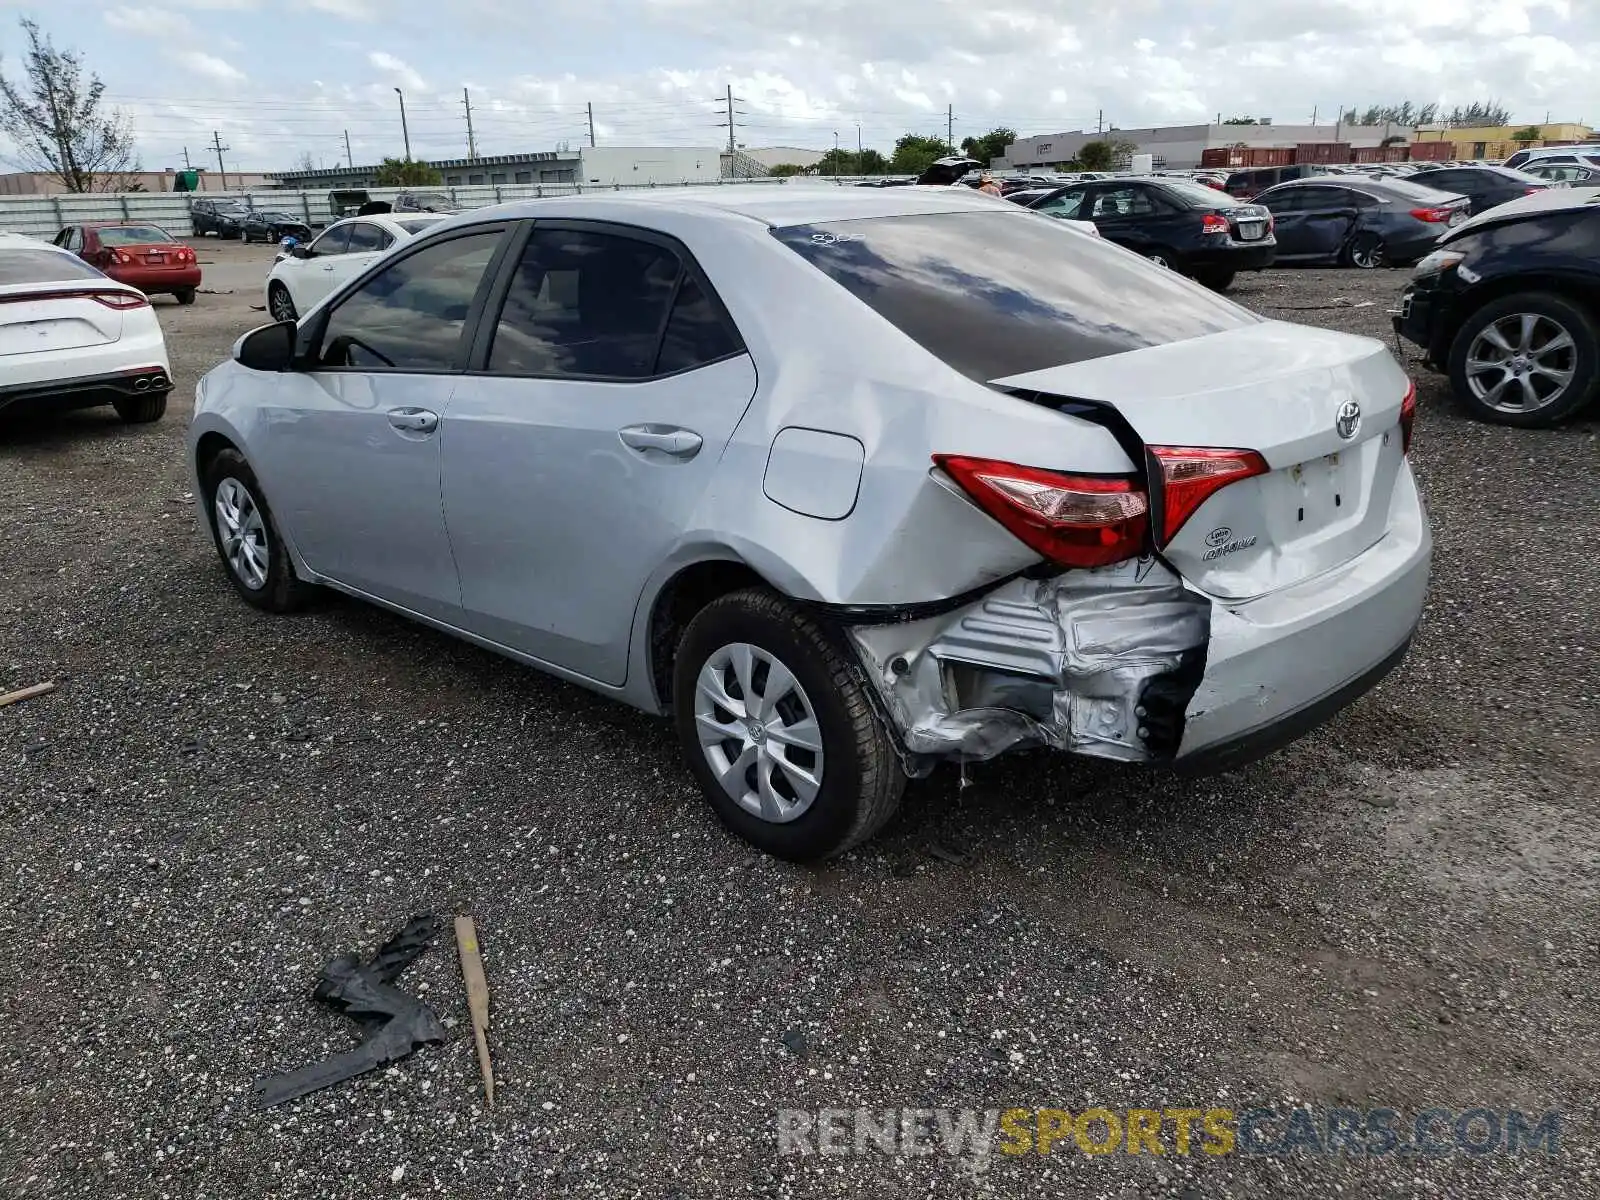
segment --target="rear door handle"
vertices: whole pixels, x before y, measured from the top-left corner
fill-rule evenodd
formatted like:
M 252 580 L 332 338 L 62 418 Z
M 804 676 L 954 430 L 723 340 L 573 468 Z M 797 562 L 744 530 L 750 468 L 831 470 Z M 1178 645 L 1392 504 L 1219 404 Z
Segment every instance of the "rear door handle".
M 430 434 L 437 428 L 439 421 L 438 414 L 428 410 L 417 408 L 398 408 L 388 411 L 387 418 L 392 427 L 399 431 L 422 434 Z
M 703 440 L 697 433 L 680 427 L 654 424 L 644 424 L 625 427 L 619 431 L 619 437 L 626 446 L 640 452 L 657 452 L 673 458 L 685 460 L 693 458 L 702 448 Z

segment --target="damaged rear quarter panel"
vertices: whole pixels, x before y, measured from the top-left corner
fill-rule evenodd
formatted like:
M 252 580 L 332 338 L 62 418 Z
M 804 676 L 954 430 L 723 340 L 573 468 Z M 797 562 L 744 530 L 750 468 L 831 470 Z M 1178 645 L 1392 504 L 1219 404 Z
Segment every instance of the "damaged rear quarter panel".
M 914 770 L 936 759 L 985 760 L 1015 747 L 1035 745 L 1134 763 L 1168 759 L 1177 751 L 1185 709 L 1203 673 L 1212 605 L 1154 558 L 1145 558 L 1095 570 L 1069 572 L 1044 579 L 1016 578 L 955 612 L 903 623 L 852 626 L 847 631 L 900 734 Z

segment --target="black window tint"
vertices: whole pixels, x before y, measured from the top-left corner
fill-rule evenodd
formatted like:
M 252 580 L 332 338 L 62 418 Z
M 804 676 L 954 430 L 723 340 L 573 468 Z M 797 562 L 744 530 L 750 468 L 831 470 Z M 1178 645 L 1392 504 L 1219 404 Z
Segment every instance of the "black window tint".
M 349 253 L 361 253 L 381 250 L 387 244 L 386 237 L 382 230 L 368 222 L 358 222 L 351 225 L 348 249 Z
M 656 365 L 656 374 L 666 374 L 689 369 L 720 359 L 738 351 L 740 344 L 726 322 L 717 304 L 693 276 L 686 273 L 680 286 L 663 338 Z
M 1182 340 L 1253 324 L 1260 318 L 1172 273 L 1156 269 L 1127 252 L 1052 221 L 1043 221 L 996 206 L 999 211 L 885 217 L 774 230 L 783 242 L 934 355 L 970 377 L 982 381 Z
M 536 229 L 527 243 L 501 313 L 490 353 L 488 370 L 513 374 L 642 378 L 651 376 L 680 270 L 678 256 L 658 245 L 615 235 L 559 229 Z
M 436 371 L 454 368 L 468 312 L 502 234 L 498 230 L 460 237 L 429 246 L 388 266 L 345 300 L 332 313 L 323 338 L 321 364 L 370 370 Z
M 1287 188 L 1280 191 L 1276 190 L 1258 197 L 1257 201 L 1275 213 L 1281 213 L 1303 211 L 1308 207 L 1308 188 Z
M 1092 216 L 1096 218 L 1109 218 L 1153 215 L 1156 210 L 1145 190 L 1137 186 L 1125 186 L 1103 190 L 1095 196 Z
M 326 256 L 347 253 L 351 225 L 338 225 L 327 230 L 308 247 L 313 254 Z
M 0 284 L 30 284 L 103 277 L 100 272 L 73 255 L 50 249 L 16 248 L 0 248 Z

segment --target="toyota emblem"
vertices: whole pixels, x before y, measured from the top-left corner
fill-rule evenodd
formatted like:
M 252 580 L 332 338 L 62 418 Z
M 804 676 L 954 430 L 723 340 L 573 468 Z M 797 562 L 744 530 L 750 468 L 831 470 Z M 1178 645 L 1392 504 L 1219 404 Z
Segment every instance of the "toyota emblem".
M 1338 435 L 1344 440 L 1352 440 L 1356 435 L 1361 425 L 1361 409 L 1359 403 L 1352 399 L 1345 402 L 1341 405 L 1336 415 L 1335 428 Z

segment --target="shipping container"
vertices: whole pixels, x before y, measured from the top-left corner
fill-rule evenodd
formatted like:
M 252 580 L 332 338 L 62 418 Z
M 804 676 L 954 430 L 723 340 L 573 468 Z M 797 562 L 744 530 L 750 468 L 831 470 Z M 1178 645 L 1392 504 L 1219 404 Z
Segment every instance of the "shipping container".
M 1300 143 L 1296 149 L 1294 163 L 1319 165 L 1347 163 L 1351 161 L 1351 144 L 1342 142 Z
M 1454 144 L 1443 140 L 1412 142 L 1408 148 L 1410 161 L 1444 162 L 1452 160 L 1454 156 Z
M 1296 151 L 1292 148 L 1215 147 L 1202 150 L 1201 167 L 1238 170 L 1262 167 L 1294 165 Z

